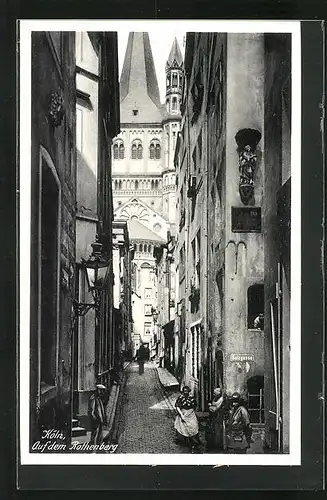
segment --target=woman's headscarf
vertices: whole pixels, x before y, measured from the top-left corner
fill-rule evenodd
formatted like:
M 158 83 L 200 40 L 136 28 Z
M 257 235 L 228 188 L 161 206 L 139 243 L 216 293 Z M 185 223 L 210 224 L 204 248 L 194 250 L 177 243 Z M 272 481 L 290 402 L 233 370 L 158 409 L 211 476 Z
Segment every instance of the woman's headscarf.
M 189 386 L 185 385 L 182 390 L 182 392 L 187 391 L 189 393 L 191 393 L 191 390 Z
M 222 393 L 222 392 L 221 388 L 215 388 L 213 392 L 213 394 L 215 397 L 219 397 Z

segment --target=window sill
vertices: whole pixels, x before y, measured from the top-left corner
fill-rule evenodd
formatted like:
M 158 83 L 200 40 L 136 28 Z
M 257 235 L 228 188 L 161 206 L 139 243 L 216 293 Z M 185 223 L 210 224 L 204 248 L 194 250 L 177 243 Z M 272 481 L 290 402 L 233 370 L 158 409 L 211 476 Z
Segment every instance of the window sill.
M 257 333 L 261 332 L 264 333 L 264 330 L 261 329 L 251 328 L 246 329 L 249 330 L 247 331 L 253 333 Z

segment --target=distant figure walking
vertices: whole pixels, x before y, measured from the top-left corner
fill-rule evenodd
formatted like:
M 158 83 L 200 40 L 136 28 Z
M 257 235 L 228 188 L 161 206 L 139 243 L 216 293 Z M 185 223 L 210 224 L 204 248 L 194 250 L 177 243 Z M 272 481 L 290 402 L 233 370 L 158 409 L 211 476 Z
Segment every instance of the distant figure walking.
M 97 384 L 94 393 L 90 396 L 89 403 L 88 412 L 90 420 L 91 426 L 91 435 L 90 444 L 96 444 L 101 445 L 103 438 L 103 427 L 106 423 L 106 417 L 103 399 L 104 394 L 106 387 L 101 384 Z
M 220 387 L 213 390 L 213 400 L 208 407 L 209 411 L 209 415 L 208 422 L 206 428 L 206 437 L 207 445 L 208 449 L 213 449 L 217 450 L 222 451 L 224 446 L 223 431 L 223 423 L 225 407 L 225 398 Z
M 228 453 L 247 453 L 247 450 L 250 446 L 252 439 L 252 430 L 250 426 L 250 420 L 248 411 L 246 409 L 239 393 L 236 392 L 231 395 L 231 404 L 228 418 L 226 422 L 226 445 Z
M 195 412 L 196 403 L 194 398 L 191 394 L 191 390 L 188 386 L 184 386 L 181 394 L 176 401 L 175 406 L 177 413 L 174 425 L 178 438 L 185 439 L 186 437 L 191 453 L 194 453 L 199 450 L 200 443 L 199 436 L 199 430 L 198 421 Z
M 139 349 L 138 348 L 137 354 L 136 356 L 139 367 L 139 375 L 142 375 L 144 372 L 144 364 L 149 358 L 149 351 L 142 343 Z

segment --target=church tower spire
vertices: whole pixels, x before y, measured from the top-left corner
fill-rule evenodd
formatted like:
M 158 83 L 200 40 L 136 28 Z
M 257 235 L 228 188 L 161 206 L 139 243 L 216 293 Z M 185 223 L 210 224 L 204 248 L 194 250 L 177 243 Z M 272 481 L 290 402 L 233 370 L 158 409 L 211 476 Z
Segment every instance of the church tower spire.
M 180 114 L 180 105 L 182 97 L 183 83 L 183 70 L 184 68 L 182 55 L 179 46 L 177 39 L 175 37 L 168 59 L 166 63 L 166 111 L 170 114 Z
M 169 56 L 166 63 L 166 111 L 163 123 L 164 131 L 165 157 L 163 175 L 163 183 L 164 187 L 163 198 L 163 207 L 171 224 L 171 230 L 175 224 L 176 214 L 176 191 L 174 157 L 178 133 L 180 129 L 181 116 L 180 107 L 182 98 L 184 75 L 184 69 L 183 58 L 176 38 L 175 36 Z
M 150 42 L 149 33 L 134 32 L 130 32 L 120 81 L 121 111 L 121 123 L 157 123 L 162 121 L 162 112 L 158 84 Z

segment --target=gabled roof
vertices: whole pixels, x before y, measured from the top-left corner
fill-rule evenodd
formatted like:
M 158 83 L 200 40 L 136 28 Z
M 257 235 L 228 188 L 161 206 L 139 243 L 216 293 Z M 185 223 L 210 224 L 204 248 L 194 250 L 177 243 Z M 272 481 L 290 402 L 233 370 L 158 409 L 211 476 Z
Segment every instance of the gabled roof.
M 177 39 L 175 37 L 169 56 L 166 65 L 166 69 L 170 67 L 182 67 L 183 65 L 183 60 L 182 53 L 181 53 Z
M 155 242 L 160 243 L 160 244 L 165 243 L 165 240 L 160 236 L 152 231 L 141 223 L 136 219 L 130 219 L 127 221 L 128 227 L 130 240 L 132 241 L 139 240 L 143 240 Z
M 151 47 L 148 33 L 130 32 L 121 76 L 120 85 L 121 107 L 121 123 L 159 123 L 162 119 L 161 107 L 159 90 Z M 133 110 L 137 110 L 137 114 L 133 114 Z
M 160 217 L 161 219 L 167 223 L 169 223 L 169 221 L 165 216 L 165 215 L 160 213 L 153 208 L 151 207 L 141 199 L 135 196 L 132 196 L 126 201 L 121 205 L 114 210 L 114 214 L 116 218 L 117 213 L 121 213 L 121 212 L 124 208 L 129 206 L 131 203 L 135 202 L 149 211 L 149 213 L 153 213 Z

